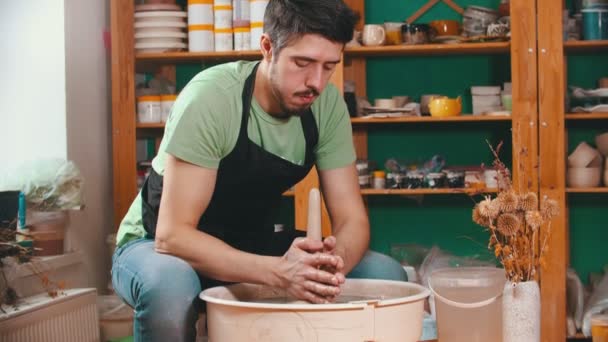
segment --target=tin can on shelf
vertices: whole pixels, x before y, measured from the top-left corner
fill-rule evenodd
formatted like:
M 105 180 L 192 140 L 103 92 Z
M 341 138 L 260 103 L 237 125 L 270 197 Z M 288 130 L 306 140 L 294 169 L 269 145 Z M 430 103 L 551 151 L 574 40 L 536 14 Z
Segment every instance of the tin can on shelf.
M 144 96 L 139 96 L 137 99 L 137 118 L 138 122 L 143 123 L 157 123 L 161 122 L 162 111 L 161 108 L 161 100 L 160 96 L 152 95 L 146 95 Z
M 384 189 L 386 185 L 385 175 L 386 175 L 384 171 L 374 171 L 373 174 L 372 187 L 375 189 Z
M 409 189 L 413 189 L 422 188 L 424 185 L 424 173 L 420 171 L 408 171 L 404 179 L 403 183 L 403 187 Z
M 433 173 L 428 173 L 425 177 L 425 182 L 424 184 L 426 188 L 434 189 L 441 188 L 445 187 L 446 177 L 446 175 L 442 172 L 437 172 Z
M 451 171 L 446 171 L 446 182 L 448 187 L 451 188 L 464 188 L 465 186 L 465 173 L 464 171 L 460 171 L 450 170 Z

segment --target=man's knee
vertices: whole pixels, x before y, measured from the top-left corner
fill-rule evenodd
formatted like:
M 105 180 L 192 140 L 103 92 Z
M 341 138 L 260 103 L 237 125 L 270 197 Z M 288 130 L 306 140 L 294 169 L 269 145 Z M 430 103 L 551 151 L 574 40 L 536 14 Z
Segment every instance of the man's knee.
M 388 280 L 407 281 L 407 274 L 399 262 L 387 255 L 368 250 L 360 262 L 346 277 L 351 278 L 380 279 Z

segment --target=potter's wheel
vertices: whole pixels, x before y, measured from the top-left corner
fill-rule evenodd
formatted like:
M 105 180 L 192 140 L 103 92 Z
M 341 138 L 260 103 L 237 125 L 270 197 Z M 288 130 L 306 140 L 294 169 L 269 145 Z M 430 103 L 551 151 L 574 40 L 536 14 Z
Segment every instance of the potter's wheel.
M 430 294 L 429 290 L 415 283 L 396 281 L 368 279 L 347 279 L 341 287 L 341 294 L 334 303 L 324 304 L 312 304 L 287 297 L 285 290 L 262 285 L 244 283 L 211 288 L 202 292 L 200 296 L 207 304 L 207 323 L 210 342 L 231 342 L 235 341 L 264 342 L 352 341 L 415 342 L 421 336 L 423 316 L 424 301 Z M 321 240 L 321 201 L 318 189 L 311 189 L 308 209 L 307 238 Z
M 335 342 L 344 341 L 417 341 L 422 331 L 424 301 L 429 295 L 429 290 L 415 283 L 369 279 L 347 279 L 336 302 L 328 304 L 312 304 L 295 300 L 286 296 L 284 290 L 253 284 L 238 284 L 211 288 L 202 292 L 200 296 L 207 304 L 207 319 L 210 342 L 248 341 L 281 342 L 288 341 L 292 342 L 325 341 Z

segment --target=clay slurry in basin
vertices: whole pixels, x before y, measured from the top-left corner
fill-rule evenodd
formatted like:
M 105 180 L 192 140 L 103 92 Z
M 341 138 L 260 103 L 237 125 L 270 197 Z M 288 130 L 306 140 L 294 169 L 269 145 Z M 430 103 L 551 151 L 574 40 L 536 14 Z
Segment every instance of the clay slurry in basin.
M 389 297 L 380 295 L 381 296 L 371 296 L 349 295 L 343 295 L 338 297 L 332 304 L 360 303 L 370 302 L 383 300 L 390 299 L 394 299 Z M 266 304 L 312 304 L 305 301 L 297 300 L 292 298 L 284 297 L 272 297 L 268 298 L 264 298 L 244 300 L 246 302 Z

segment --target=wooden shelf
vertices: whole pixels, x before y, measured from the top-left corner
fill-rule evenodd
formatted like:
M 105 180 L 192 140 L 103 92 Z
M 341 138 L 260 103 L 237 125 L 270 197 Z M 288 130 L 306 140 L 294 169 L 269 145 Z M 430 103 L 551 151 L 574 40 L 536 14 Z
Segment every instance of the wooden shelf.
M 385 124 L 408 123 L 437 122 L 483 122 L 506 121 L 510 121 L 512 120 L 511 116 L 487 116 L 466 114 L 461 116 L 449 117 L 414 116 L 410 117 L 388 118 L 352 118 L 351 121 L 354 124 Z
M 362 189 L 361 191 L 362 195 L 366 195 L 370 196 L 377 195 L 428 195 L 461 194 L 473 195 L 478 194 L 495 193 L 498 191 L 495 189 L 486 189 L 464 188 L 445 188 L 435 189 L 422 188 L 418 189 Z
M 295 191 L 293 190 L 288 190 L 283 193 L 283 196 L 288 197 L 294 197 L 295 195 Z
M 165 127 L 165 123 L 137 123 L 136 126 L 136 128 L 145 128 L 143 129 L 149 128 L 162 129 Z
M 261 58 L 261 52 L 258 50 L 251 50 L 247 51 L 237 51 L 215 52 L 176 52 L 154 53 L 143 53 L 135 54 L 135 58 L 137 62 L 160 62 L 169 64 L 173 63 L 188 62 L 217 61 L 229 61 L 242 59 L 253 60 Z
M 584 334 L 580 333 L 575 334 L 577 335 L 572 336 L 568 336 L 568 339 L 573 340 L 573 339 L 578 340 L 591 340 L 591 337 L 586 337 Z
M 477 43 L 443 44 L 402 45 L 373 47 L 357 47 L 345 49 L 345 56 L 350 57 L 396 56 L 413 55 L 433 55 L 456 54 L 467 54 L 504 53 L 509 52 L 510 42 L 494 42 L 492 43 Z M 154 53 L 140 53 L 135 55 L 135 61 L 145 63 L 160 62 L 169 64 L 173 63 L 188 62 L 217 61 L 225 61 L 243 59 L 252 60 L 261 58 L 261 54 L 259 50 L 250 50 L 247 51 L 205 52 L 176 52 Z
M 351 120 L 352 124 L 362 125 L 363 124 L 389 124 L 412 123 L 452 122 L 511 122 L 511 116 L 477 116 L 466 114 L 468 115 L 464 115 L 453 117 L 437 117 L 423 116 L 419 117 L 415 116 L 410 117 L 390 118 L 352 118 Z M 137 123 L 135 128 L 148 129 L 162 129 L 166 125 L 163 123 Z
M 592 113 L 566 113 L 564 117 L 568 120 L 591 120 L 604 119 L 608 119 L 608 112 L 596 112 Z
M 591 51 L 604 50 L 608 50 L 608 40 L 595 40 L 593 41 L 570 41 L 564 42 L 564 47 L 565 51 L 570 52 L 575 52 L 584 51 L 588 52 Z
M 368 47 L 363 46 L 359 47 L 352 47 L 346 48 L 344 53 L 346 57 L 370 57 L 393 56 L 422 55 L 468 54 L 493 54 L 506 53 L 510 51 L 510 42 L 492 42 L 490 43 L 472 43 L 450 44 L 432 44 L 410 45 L 396 45 L 390 46 Z
M 604 186 L 606 187 L 583 188 L 567 188 L 566 191 L 568 193 L 608 193 L 608 186 Z

